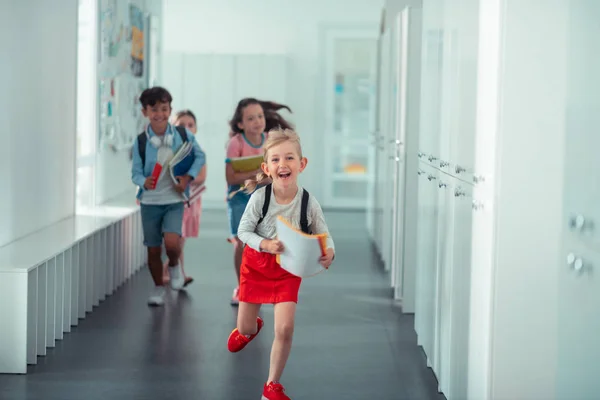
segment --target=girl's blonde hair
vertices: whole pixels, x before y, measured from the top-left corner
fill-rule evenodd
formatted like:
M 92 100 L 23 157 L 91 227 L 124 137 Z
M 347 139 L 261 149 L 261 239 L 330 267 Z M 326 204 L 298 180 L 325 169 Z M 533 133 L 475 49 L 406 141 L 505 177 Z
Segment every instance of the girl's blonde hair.
M 269 131 L 267 140 L 264 146 L 264 152 L 263 157 L 265 164 L 268 160 L 268 150 L 285 142 L 291 142 L 296 146 L 299 157 L 303 159 L 299 135 L 291 129 L 283 129 L 280 127 Z M 248 193 L 252 193 L 256 190 L 257 184 L 267 178 L 267 175 L 262 171 L 257 174 L 256 179 L 249 179 L 245 181 L 245 191 Z

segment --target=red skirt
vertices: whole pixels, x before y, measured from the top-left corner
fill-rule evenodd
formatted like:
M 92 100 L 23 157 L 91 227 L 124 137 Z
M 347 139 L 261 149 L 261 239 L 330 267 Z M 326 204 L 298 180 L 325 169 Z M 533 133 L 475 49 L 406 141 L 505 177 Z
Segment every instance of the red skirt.
M 286 302 L 293 302 L 297 303 L 299 290 L 302 279 L 282 269 L 276 260 L 276 255 L 257 251 L 248 246 L 244 246 L 240 275 L 239 301 L 248 303 L 263 304 L 272 304 Z

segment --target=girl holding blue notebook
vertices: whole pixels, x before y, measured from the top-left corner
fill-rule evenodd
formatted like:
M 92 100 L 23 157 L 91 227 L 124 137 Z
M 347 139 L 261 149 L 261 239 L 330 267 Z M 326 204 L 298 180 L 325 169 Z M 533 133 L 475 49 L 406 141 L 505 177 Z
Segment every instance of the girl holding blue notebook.
M 143 115 L 148 118 L 149 123 L 145 131 L 139 135 L 133 146 L 132 181 L 139 187 L 137 197 L 140 202 L 144 244 L 148 250 L 148 264 L 155 286 L 154 290 L 148 300 L 148 305 L 159 306 L 164 304 L 165 287 L 163 281 L 163 266 L 161 258 L 163 239 L 169 261 L 170 288 L 177 290 L 183 289 L 184 279 L 179 262 L 181 247 L 180 241 L 185 200 L 189 194 L 189 185 L 198 174 L 205 163 L 205 155 L 197 143 L 193 134 L 186 129 L 177 129 L 169 123 L 172 99 L 170 93 L 162 87 L 154 87 L 145 90 L 140 97 Z M 176 153 L 188 141 L 191 145 L 191 153 L 175 168 L 177 184 L 173 182 L 168 166 Z M 158 164 L 165 168 L 154 169 Z M 152 171 L 161 171 L 155 176 Z

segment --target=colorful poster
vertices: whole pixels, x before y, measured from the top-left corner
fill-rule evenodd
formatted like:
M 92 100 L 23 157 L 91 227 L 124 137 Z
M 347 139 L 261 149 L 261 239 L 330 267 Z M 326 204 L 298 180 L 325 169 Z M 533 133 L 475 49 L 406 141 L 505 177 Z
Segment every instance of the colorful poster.
M 130 9 L 131 43 L 131 69 L 133 76 L 138 77 L 143 76 L 144 46 L 144 16 L 142 10 L 137 6 L 131 3 Z

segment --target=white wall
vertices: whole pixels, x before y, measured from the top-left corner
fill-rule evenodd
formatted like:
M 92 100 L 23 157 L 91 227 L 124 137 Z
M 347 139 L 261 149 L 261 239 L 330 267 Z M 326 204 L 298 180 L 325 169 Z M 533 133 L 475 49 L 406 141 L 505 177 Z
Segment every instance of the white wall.
M 4 38 L 0 47 L 0 127 L 0 246 L 74 214 L 74 181 L 76 118 L 76 65 L 78 0 L 22 0 L 1 3 L 0 8 L 0 37 Z
M 320 178 L 323 158 L 327 154 L 320 144 L 323 132 L 325 114 L 323 108 L 324 89 L 321 74 L 322 68 L 320 26 L 346 26 L 352 24 L 373 24 L 377 26 L 380 20 L 383 0 L 349 0 L 342 2 L 338 0 L 307 0 L 300 2 L 284 2 L 273 0 L 258 0 L 251 2 L 240 0 L 219 1 L 199 0 L 192 2 L 185 0 L 164 0 L 164 26 L 163 47 L 165 52 L 241 54 L 286 54 L 289 60 L 287 74 L 289 78 L 286 90 L 287 102 L 294 112 L 291 118 L 303 140 L 303 151 L 310 160 L 309 166 L 305 172 L 302 181 L 317 199 L 322 198 L 322 184 Z M 207 157 L 224 157 L 224 154 L 208 154 Z M 221 117 L 225 122 L 231 115 Z M 228 133 L 224 124 L 223 135 Z M 215 184 L 207 181 L 207 186 Z M 224 177 L 222 183 L 224 191 Z

